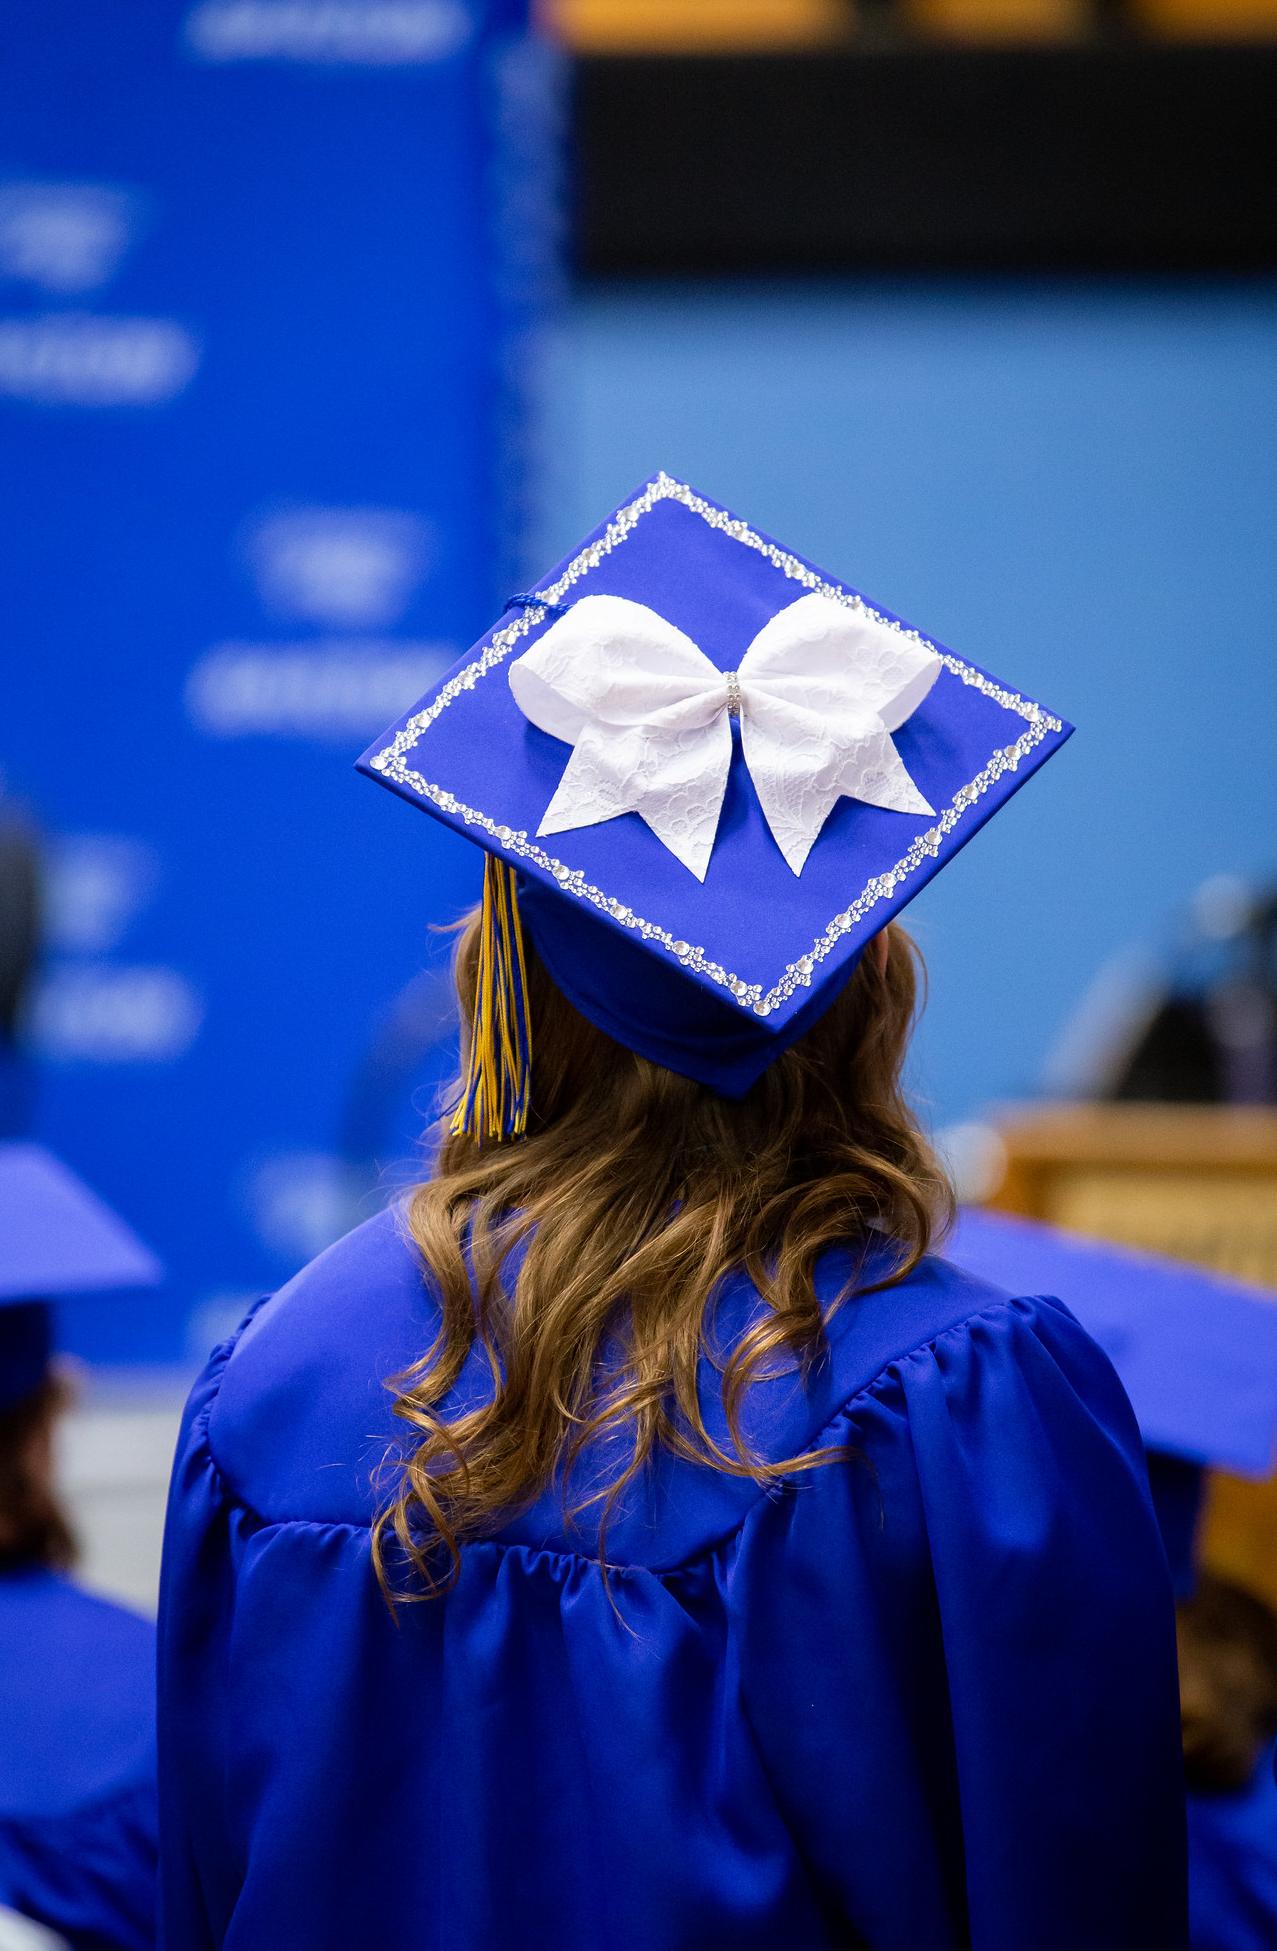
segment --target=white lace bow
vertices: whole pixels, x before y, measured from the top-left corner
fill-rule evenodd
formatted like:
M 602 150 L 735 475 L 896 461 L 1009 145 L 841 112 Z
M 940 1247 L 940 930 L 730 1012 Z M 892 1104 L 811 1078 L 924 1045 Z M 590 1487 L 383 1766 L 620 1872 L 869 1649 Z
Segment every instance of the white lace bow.
M 942 667 L 936 654 L 876 617 L 811 593 L 775 614 L 754 637 L 735 672 L 721 672 L 693 640 L 648 606 L 613 594 L 582 597 L 509 667 L 510 685 L 519 707 L 535 726 L 575 748 L 538 829 L 542 837 L 637 812 L 666 847 L 700 880 L 705 878 L 725 794 L 732 752 L 730 718 L 739 716 L 744 758 L 771 832 L 796 876 L 836 802 L 842 795 L 905 814 L 932 814 L 890 738 L 922 703 Z

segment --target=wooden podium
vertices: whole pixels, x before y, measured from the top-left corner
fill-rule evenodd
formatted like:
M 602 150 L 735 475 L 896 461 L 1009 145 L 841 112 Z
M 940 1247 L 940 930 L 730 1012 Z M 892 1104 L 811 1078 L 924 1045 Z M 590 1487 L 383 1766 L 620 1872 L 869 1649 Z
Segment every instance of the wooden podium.
M 1246 1107 L 1089 1104 L 1046 1108 L 1007 1108 L 994 1120 L 1006 1152 L 1005 1176 L 990 1204 L 1083 1234 L 1161 1254 L 1272 1290 L 1277 1307 L 1277 1111 Z M 1259 1483 L 1216 1471 L 1210 1474 L 1203 1525 L 1203 1558 L 1212 1570 L 1248 1585 L 1277 1609 L 1277 1475 Z

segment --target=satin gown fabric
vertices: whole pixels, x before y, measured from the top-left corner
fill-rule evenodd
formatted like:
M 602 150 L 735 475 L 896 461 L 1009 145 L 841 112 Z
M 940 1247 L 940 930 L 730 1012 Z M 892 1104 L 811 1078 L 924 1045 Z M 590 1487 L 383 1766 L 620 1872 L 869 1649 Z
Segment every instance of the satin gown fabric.
M 1233 1793 L 1189 1795 L 1188 1810 L 1192 1951 L 1270 1951 L 1277 1942 L 1277 1782 L 1274 1778 L 1277 1744 L 1270 1743 L 1262 1754 L 1247 1787 Z
M 1133 1416 L 1109 1363 L 1059 1303 L 1010 1297 L 932 1258 L 902 1285 L 854 1298 L 832 1315 L 828 1353 L 805 1377 L 780 1372 L 754 1391 L 751 1430 L 778 1457 L 819 1439 L 849 1445 L 847 1459 L 804 1474 L 775 1493 L 666 1456 L 608 1529 L 606 1581 L 591 1537 L 548 1498 L 466 1552 L 460 1582 L 447 1597 L 388 1614 L 370 1568 L 371 1477 L 396 1435 L 384 1381 L 430 1345 L 436 1312 L 415 1252 L 391 1213 L 350 1234 L 265 1305 L 214 1356 L 192 1395 L 175 1467 L 161 1608 L 162 1943 L 171 1951 L 409 1944 L 459 1951 L 752 1951 L 860 1946 L 877 1951 L 1112 1951 L 1185 1945 L 1184 1828 L 1171 1598 Z M 744 1281 L 727 1286 L 714 1331 L 728 1341 L 759 1307 Z M 817 1270 L 821 1295 L 832 1301 L 853 1265 L 835 1253 Z M 714 1369 L 706 1364 L 704 1406 L 721 1428 Z M 473 1363 L 458 1395 L 484 1387 Z
M 155 1634 L 150 1623 L 50 1572 L 34 1568 L 0 1576 L 0 1902 L 50 1927 L 77 1951 L 144 1951 L 155 1943 L 157 1825 L 154 1734 Z

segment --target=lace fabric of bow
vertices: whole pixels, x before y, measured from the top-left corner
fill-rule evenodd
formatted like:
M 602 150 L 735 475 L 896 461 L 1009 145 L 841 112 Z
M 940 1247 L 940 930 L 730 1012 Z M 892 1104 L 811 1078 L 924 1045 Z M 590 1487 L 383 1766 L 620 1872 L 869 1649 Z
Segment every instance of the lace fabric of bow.
M 538 728 L 574 748 L 537 832 L 544 837 L 636 812 L 671 853 L 701 881 L 705 878 L 724 800 L 732 754 L 731 716 L 739 715 L 743 755 L 770 831 L 792 871 L 798 875 L 834 806 L 844 796 L 902 814 L 929 815 L 934 810 L 912 780 L 890 737 L 924 701 L 942 667 L 937 654 L 867 613 L 810 593 L 773 615 L 753 639 L 734 674 L 720 671 L 691 638 L 647 605 L 609 594 L 582 597 L 509 667 L 510 686 L 521 711 Z

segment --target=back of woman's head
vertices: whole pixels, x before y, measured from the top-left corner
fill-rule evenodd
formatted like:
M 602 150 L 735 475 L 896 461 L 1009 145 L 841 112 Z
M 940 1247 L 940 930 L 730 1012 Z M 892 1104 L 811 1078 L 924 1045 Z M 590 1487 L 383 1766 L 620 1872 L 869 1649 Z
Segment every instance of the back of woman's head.
M 416 1437 L 376 1533 L 383 1583 L 391 1535 L 429 1592 L 452 1581 L 461 1545 L 567 1477 L 584 1449 L 602 1433 L 624 1432 L 625 1467 L 587 1501 L 609 1508 L 658 1445 L 763 1483 L 828 1455 L 765 1460 L 742 1435 L 741 1411 L 748 1388 L 779 1357 L 804 1362 L 819 1352 L 828 1311 L 816 1296 L 815 1265 L 827 1248 L 890 1240 L 898 1279 L 915 1265 L 948 1215 L 952 1196 L 902 1095 L 901 1073 L 917 1000 L 918 960 L 910 938 L 894 924 L 867 951 L 841 995 L 801 1040 L 780 1055 L 744 1097 L 733 1101 L 624 1049 L 574 1010 L 529 951 L 527 978 L 532 1034 L 530 1110 L 526 1136 L 482 1149 L 465 1133 L 444 1136 L 430 1179 L 413 1194 L 408 1219 L 441 1302 L 441 1330 L 420 1363 L 398 1380 L 396 1410 Z M 744 1267 L 762 1298 L 756 1322 L 724 1359 L 722 1390 L 732 1442 L 723 1448 L 708 1436 L 696 1387 L 702 1358 L 715 1355 L 707 1303 L 724 1276 Z M 477 1342 L 487 1357 L 494 1386 L 484 1406 L 450 1414 L 446 1399 Z M 471 1021 L 480 937 L 475 916 L 460 936 L 456 967 L 462 1022 Z
M 74 1535 L 54 1488 L 53 1439 L 56 1423 L 67 1401 L 67 1386 L 58 1374 L 50 1373 L 31 1392 L 0 1410 L 0 1571 L 40 1566 L 52 1569 L 67 1569 L 75 1557 Z

